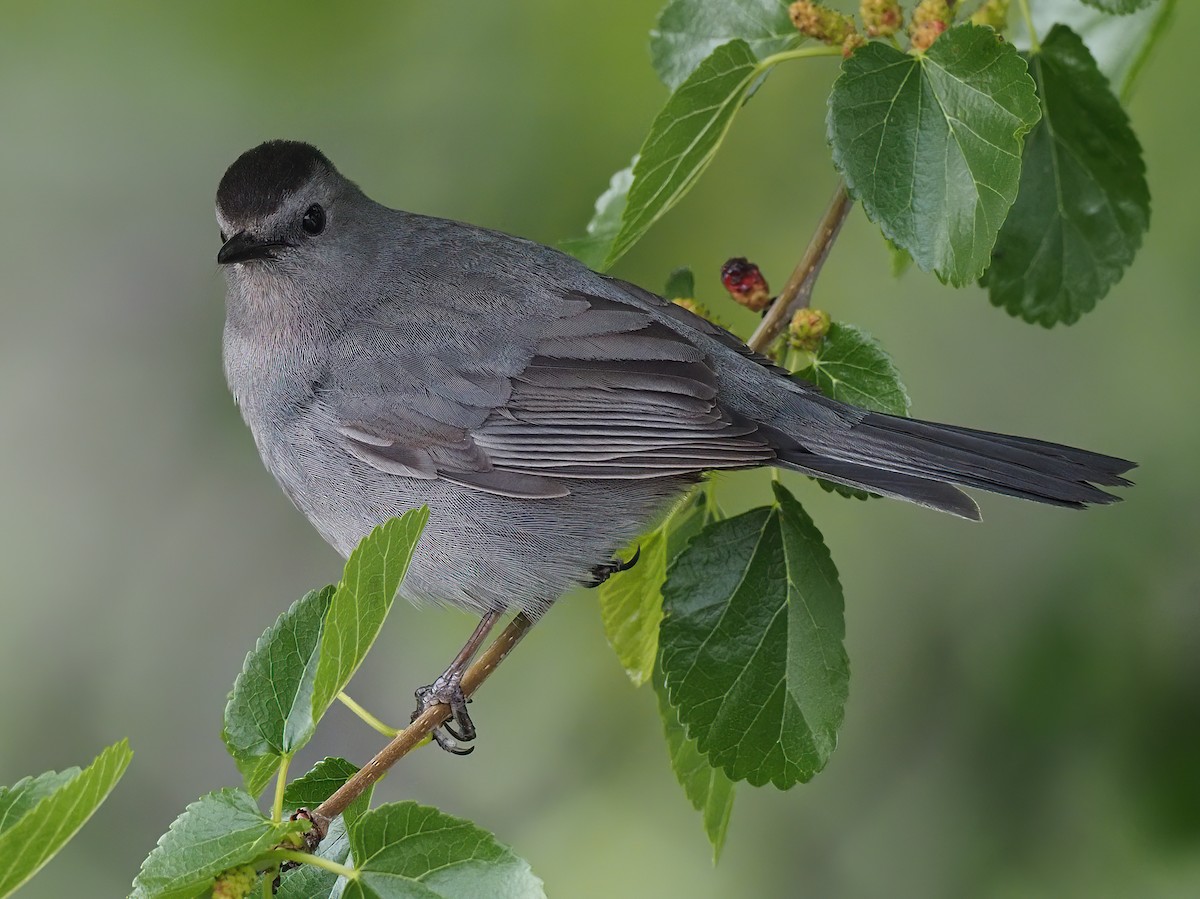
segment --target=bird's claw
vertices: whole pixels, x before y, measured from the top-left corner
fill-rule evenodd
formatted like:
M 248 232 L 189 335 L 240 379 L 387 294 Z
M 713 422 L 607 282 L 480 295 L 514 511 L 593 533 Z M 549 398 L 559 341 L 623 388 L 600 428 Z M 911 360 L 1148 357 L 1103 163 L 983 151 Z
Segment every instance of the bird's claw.
M 624 561 L 617 557 L 607 562 L 594 566 L 591 571 L 592 580 L 585 585 L 590 588 L 598 587 L 614 574 L 630 569 L 637 563 L 640 557 L 640 545 L 628 560 Z
M 433 706 L 444 704 L 450 707 L 451 713 L 447 720 L 433 730 L 430 735 L 441 749 L 455 755 L 469 755 L 475 747 L 460 745 L 471 742 L 477 737 L 477 731 L 467 711 L 468 700 L 461 687 L 460 679 L 443 675 L 432 684 L 416 689 L 415 694 L 418 704 L 412 716 L 412 721 Z

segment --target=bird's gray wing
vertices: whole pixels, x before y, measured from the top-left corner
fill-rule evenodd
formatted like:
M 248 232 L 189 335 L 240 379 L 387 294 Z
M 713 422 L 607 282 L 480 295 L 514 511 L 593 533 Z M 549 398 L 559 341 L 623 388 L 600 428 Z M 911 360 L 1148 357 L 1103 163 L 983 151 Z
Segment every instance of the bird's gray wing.
M 439 478 L 492 493 L 534 498 L 566 495 L 569 479 L 639 479 L 694 474 L 708 469 L 745 467 L 771 462 L 776 454 L 756 424 L 720 407 L 713 364 L 703 351 L 643 308 L 580 292 L 565 292 L 556 304 L 540 302 L 522 314 L 490 316 L 473 306 L 439 308 L 437 319 L 422 321 L 402 308 L 389 308 L 346 332 L 321 395 L 333 413 L 345 451 L 378 469 L 410 477 Z

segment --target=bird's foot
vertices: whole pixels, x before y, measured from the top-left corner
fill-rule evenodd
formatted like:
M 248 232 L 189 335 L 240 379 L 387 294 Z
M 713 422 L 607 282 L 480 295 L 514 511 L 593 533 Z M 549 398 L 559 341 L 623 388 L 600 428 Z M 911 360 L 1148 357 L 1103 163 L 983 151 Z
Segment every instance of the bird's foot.
M 590 588 L 598 587 L 614 574 L 630 569 L 637 563 L 640 557 L 640 545 L 631 558 L 625 562 L 617 557 L 608 562 L 594 566 L 591 570 L 591 580 L 584 585 Z
M 449 705 L 451 712 L 450 717 L 431 732 L 431 736 L 440 748 L 455 755 L 468 755 L 474 750 L 474 746 L 464 746 L 476 739 L 477 731 L 467 711 L 468 700 L 461 686 L 461 672 L 456 673 L 446 672 L 433 683 L 417 689 L 415 695 L 418 705 L 412 716 L 413 721 L 430 708 L 440 704 Z
M 476 739 L 476 729 L 467 711 L 468 700 L 462 687 L 463 678 L 471 661 L 497 620 L 503 615 L 503 609 L 491 609 L 482 616 L 472 635 L 441 676 L 430 685 L 418 689 L 415 693 L 418 705 L 412 716 L 412 721 L 432 707 L 441 704 L 449 706 L 451 713 L 447 720 L 432 731 L 431 735 L 440 748 L 455 755 L 468 755 L 474 748 L 462 745 Z

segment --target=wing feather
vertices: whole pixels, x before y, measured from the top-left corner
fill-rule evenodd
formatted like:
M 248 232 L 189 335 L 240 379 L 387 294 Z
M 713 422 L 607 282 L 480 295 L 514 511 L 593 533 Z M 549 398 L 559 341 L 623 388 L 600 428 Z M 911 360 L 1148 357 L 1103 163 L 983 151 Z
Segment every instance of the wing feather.
M 501 495 L 540 498 L 565 495 L 570 478 L 638 479 L 693 475 L 711 468 L 735 468 L 768 463 L 776 453 L 754 423 L 731 414 L 716 403 L 717 381 L 710 361 L 702 350 L 643 310 L 608 299 L 572 292 L 563 297 L 558 316 L 525 321 L 526 341 L 509 340 L 508 355 L 473 357 L 470 348 L 440 345 L 426 324 L 417 332 L 386 320 L 369 323 L 344 351 L 357 354 L 356 372 L 367 372 L 365 382 L 330 384 L 324 395 L 334 410 L 347 453 L 379 469 L 407 477 L 434 478 Z

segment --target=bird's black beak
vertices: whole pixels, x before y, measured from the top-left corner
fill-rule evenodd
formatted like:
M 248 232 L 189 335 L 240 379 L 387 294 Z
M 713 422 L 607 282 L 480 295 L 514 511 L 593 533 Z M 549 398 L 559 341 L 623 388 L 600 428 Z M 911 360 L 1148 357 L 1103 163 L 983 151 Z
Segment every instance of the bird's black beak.
M 217 255 L 217 262 L 222 265 L 245 262 L 253 260 L 273 258 L 273 251 L 288 246 L 284 243 L 263 240 L 252 235 L 245 231 L 240 231 L 227 240 L 221 248 Z

